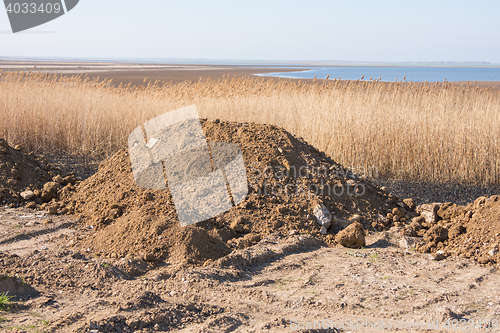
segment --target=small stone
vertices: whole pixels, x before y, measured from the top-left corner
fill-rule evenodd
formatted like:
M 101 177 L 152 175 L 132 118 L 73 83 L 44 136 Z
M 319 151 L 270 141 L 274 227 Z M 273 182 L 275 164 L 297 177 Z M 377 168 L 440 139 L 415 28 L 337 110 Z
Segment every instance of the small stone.
M 144 256 L 144 261 L 148 262 L 152 262 L 156 260 L 155 256 L 151 253 L 146 253 Z
M 26 208 L 29 209 L 36 209 L 37 206 L 35 202 L 29 202 L 26 204 Z
M 437 212 L 440 208 L 440 204 L 438 203 L 433 203 L 429 204 L 423 204 L 417 207 L 416 212 L 420 214 L 425 220 L 427 224 L 431 225 L 437 222 L 438 217 Z
M 48 219 L 44 221 L 43 220 L 43 224 L 49 224 L 53 223 L 52 219 Z
M 448 230 L 438 225 L 435 225 L 425 233 L 424 237 L 424 241 L 429 243 L 431 242 L 435 242 L 436 244 L 440 242 L 442 242 L 448 239 Z
M 66 245 L 66 247 L 73 247 L 75 244 L 76 243 L 74 239 L 71 239 Z
M 335 241 L 339 244 L 346 247 L 351 248 L 359 248 L 365 246 L 365 232 L 363 227 L 359 222 L 354 222 L 338 233 L 335 237 Z
M 60 184 L 62 183 L 63 179 L 61 175 L 57 175 L 53 177 L 52 181 L 55 182 L 59 183 Z
M 59 183 L 55 182 L 49 182 L 45 184 L 44 185 L 42 191 L 41 197 L 42 201 L 47 202 L 51 201 L 52 199 L 57 198 L 57 193 L 61 186 Z
M 9 179 L 8 178 L 7 183 L 9 185 L 14 186 L 19 182 L 15 179 L 11 179 L 13 178 Z
M 405 215 L 404 208 L 400 207 L 397 207 L 393 209 L 392 212 L 393 215 L 399 217 L 399 218 L 403 218 Z
M 24 150 L 23 149 L 23 147 L 19 145 L 15 145 L 17 146 L 14 146 L 14 149 L 18 151 Z
M 434 260 L 439 261 L 445 259 L 447 257 L 444 251 L 442 250 L 440 250 L 433 254 L 431 254 L 431 259 Z
M 28 190 L 21 192 L 20 195 L 24 200 L 29 200 L 35 196 L 34 192 L 30 190 Z
M 359 215 L 356 214 L 352 216 L 348 221 L 350 223 L 357 222 L 361 222 L 362 217 Z
M 172 291 L 168 294 L 172 297 L 173 297 L 178 294 L 177 291 Z
M 419 220 L 413 219 L 412 220 L 412 221 L 409 226 L 410 227 L 417 233 L 418 231 L 422 229 L 422 225 L 417 221 Z
M 313 210 L 313 214 L 314 214 L 316 218 L 318 223 L 323 227 L 325 228 L 325 232 L 328 227 L 329 227 L 331 223 L 332 217 L 330 213 L 326 207 L 323 204 L 319 203 L 321 204 L 317 204 Z
M 243 232 L 244 230 L 244 229 L 243 225 L 245 221 L 243 217 L 239 216 L 231 223 L 230 228 L 231 229 L 237 232 Z
M 496 255 L 499 251 L 495 248 L 493 249 L 492 249 L 487 253 L 491 256 L 492 256 Z
M 413 211 L 415 210 L 416 206 L 416 205 L 413 199 L 411 198 L 406 198 L 408 199 L 404 199 L 403 201 L 408 209 L 408 210 Z

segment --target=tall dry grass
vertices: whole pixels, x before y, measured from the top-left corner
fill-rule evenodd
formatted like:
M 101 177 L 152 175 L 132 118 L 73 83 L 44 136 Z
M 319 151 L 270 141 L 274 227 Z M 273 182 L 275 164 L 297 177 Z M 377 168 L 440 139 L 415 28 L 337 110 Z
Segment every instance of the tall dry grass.
M 0 73 L 0 136 L 14 144 L 20 144 L 32 150 L 95 157 L 103 157 L 126 145 L 128 134 L 145 121 L 165 112 L 194 103 L 202 117 L 225 120 L 276 124 L 305 139 L 340 163 L 358 170 L 377 170 L 380 177 L 398 179 L 446 182 L 465 182 L 479 184 L 500 184 L 500 94 L 466 86 L 459 86 L 448 83 L 411 83 L 405 82 L 383 83 L 372 81 L 326 81 L 311 83 L 288 80 L 237 79 L 209 80 L 160 85 L 151 83 L 146 87 L 112 87 L 108 81 L 89 80 L 81 77 L 64 78 L 36 73 Z

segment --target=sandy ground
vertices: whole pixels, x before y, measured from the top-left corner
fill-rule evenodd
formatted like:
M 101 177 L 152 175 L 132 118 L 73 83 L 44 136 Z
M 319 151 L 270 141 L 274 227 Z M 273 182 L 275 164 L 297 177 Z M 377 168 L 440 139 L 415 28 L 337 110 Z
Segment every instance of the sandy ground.
M 390 332 L 401 326 L 403 332 L 465 332 L 498 331 L 500 316 L 500 294 L 498 280 L 498 269 L 494 266 L 480 266 L 466 259 L 451 257 L 441 261 L 433 260 L 430 255 L 418 253 L 400 246 L 401 237 L 397 230 L 368 234 L 366 249 L 355 250 L 339 247 L 331 248 L 308 234 L 269 235 L 251 248 L 239 250 L 204 267 L 194 268 L 149 265 L 136 258 L 117 260 L 99 258 L 74 250 L 68 238 L 94 231 L 75 228 L 76 220 L 66 217 L 51 217 L 51 223 L 43 223 L 49 219 L 38 212 L 25 209 L 0 208 L 0 268 L 12 278 L 3 278 L 0 287 L 25 296 L 8 311 L 0 312 L 0 330 L 7 332 L 260 332 L 379 332 L 370 325 L 383 325 Z M 485 323 L 493 323 L 490 328 L 479 327 Z
M 162 82 L 182 82 L 187 80 L 194 81 L 201 79 L 221 79 L 225 76 L 236 77 L 245 77 L 260 73 L 291 71 L 295 69 L 258 66 L 217 65 L 171 64 L 136 64 L 114 63 L 91 63 L 57 62 L 17 61 L 4 61 L 0 60 L 0 70 L 11 71 L 36 71 L 52 73 L 68 76 L 82 74 L 87 75 L 91 78 L 112 79 L 112 83 L 117 86 L 122 83 L 126 86 L 129 82 L 133 85 L 143 85 L 158 80 Z

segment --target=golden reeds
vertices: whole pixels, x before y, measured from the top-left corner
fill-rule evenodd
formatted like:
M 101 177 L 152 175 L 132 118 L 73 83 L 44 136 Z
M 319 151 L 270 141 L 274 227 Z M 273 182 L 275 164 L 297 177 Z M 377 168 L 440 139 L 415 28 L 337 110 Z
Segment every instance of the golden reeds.
M 110 81 L 90 80 L 82 76 L 66 77 L 37 73 L 0 73 L 0 135 L 12 144 L 20 144 L 32 150 L 102 158 L 125 146 L 130 131 L 148 119 L 185 105 L 196 104 L 201 117 L 234 121 L 268 123 L 281 126 L 296 135 L 301 136 L 340 163 L 358 170 L 377 170 L 379 176 L 386 178 L 448 182 L 467 182 L 479 184 L 500 184 L 500 94 L 466 85 L 455 85 L 449 82 L 431 83 L 361 81 L 319 80 L 309 83 L 293 80 L 269 80 L 246 78 L 230 78 L 214 81 L 209 79 L 191 82 L 161 84 L 157 81 L 146 86 L 112 86 Z

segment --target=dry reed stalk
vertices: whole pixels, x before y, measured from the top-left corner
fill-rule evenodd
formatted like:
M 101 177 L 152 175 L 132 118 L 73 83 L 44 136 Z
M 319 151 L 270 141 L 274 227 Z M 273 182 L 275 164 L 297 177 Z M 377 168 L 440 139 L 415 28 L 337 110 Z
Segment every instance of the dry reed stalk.
M 458 86 L 448 82 L 432 83 L 361 81 L 318 80 L 312 83 L 290 80 L 267 80 L 251 78 L 230 78 L 214 81 L 209 79 L 196 82 L 169 83 L 161 85 L 158 81 L 139 87 L 126 86 L 112 87 L 110 81 L 90 80 L 83 76 L 63 77 L 38 73 L 0 72 L 0 136 L 14 144 L 20 144 L 31 150 L 102 158 L 125 146 L 128 135 L 136 126 L 158 115 L 185 105 L 196 104 L 202 117 L 232 121 L 267 123 L 281 126 L 296 135 L 301 136 L 340 163 L 358 170 L 376 170 L 382 178 L 447 182 L 466 182 L 478 184 L 500 184 L 500 95 L 468 85 Z

